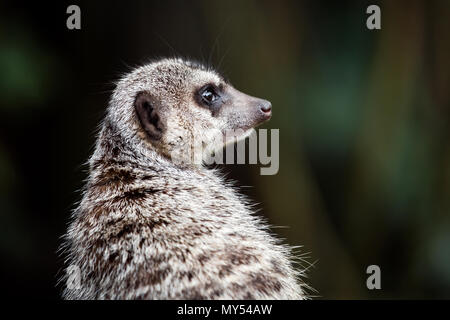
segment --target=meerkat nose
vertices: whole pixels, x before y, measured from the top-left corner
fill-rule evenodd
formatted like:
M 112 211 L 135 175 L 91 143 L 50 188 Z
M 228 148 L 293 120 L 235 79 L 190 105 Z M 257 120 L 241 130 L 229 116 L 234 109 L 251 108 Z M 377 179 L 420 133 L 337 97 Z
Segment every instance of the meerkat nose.
M 266 100 L 262 100 L 260 103 L 260 108 L 262 112 L 266 114 L 270 114 L 272 109 L 272 106 L 270 102 Z

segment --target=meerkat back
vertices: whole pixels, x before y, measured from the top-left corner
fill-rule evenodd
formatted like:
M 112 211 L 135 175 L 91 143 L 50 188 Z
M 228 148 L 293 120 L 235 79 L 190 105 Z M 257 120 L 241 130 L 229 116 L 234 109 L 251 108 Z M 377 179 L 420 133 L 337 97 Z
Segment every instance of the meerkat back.
M 201 161 L 230 142 L 223 132 L 234 130 L 234 139 L 244 139 L 254 127 L 271 118 L 271 105 L 268 101 L 249 96 L 236 90 L 216 72 L 196 63 L 179 59 L 163 59 L 138 68 L 123 78 L 118 84 L 111 98 L 96 144 L 95 150 L 89 161 L 89 176 L 80 203 L 74 212 L 65 239 L 64 247 L 67 260 L 67 272 L 63 297 L 67 299 L 304 299 L 304 285 L 299 278 L 301 271 L 293 269 L 291 249 L 269 233 L 268 228 L 251 210 L 248 202 L 215 170 L 204 167 Z M 77 278 L 69 279 L 75 273 Z

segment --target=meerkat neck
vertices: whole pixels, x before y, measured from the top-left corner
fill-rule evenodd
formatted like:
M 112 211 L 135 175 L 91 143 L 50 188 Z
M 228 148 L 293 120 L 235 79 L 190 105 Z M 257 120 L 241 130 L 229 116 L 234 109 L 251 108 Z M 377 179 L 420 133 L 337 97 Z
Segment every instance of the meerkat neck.
M 105 166 L 125 166 L 137 170 L 152 170 L 158 167 L 157 171 L 161 173 L 164 171 L 172 172 L 183 171 L 191 171 L 191 173 L 198 173 L 203 175 L 208 174 L 214 175 L 214 170 L 210 170 L 201 163 L 176 163 L 167 157 L 159 152 L 149 144 L 144 145 L 141 138 L 135 136 L 127 140 L 122 137 L 120 132 L 116 130 L 113 125 L 106 121 L 101 129 L 95 150 L 89 162 L 91 171 L 95 171 L 98 168 L 102 168 Z

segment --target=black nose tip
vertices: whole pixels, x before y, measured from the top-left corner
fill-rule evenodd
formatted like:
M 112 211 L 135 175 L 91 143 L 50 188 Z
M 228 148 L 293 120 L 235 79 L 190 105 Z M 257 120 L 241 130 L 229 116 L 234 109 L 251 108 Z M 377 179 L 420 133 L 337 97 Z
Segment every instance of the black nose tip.
M 265 113 L 270 113 L 272 108 L 272 106 L 270 102 L 265 100 L 266 101 L 262 101 L 260 105 L 260 109 Z

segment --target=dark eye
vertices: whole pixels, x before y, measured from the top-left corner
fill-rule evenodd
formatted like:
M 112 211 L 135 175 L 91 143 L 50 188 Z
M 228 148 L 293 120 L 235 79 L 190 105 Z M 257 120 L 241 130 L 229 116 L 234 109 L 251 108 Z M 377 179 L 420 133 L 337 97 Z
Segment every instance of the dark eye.
M 219 97 L 214 87 L 210 85 L 209 85 L 201 91 L 201 95 L 202 101 L 208 105 L 210 105 L 214 103 Z

